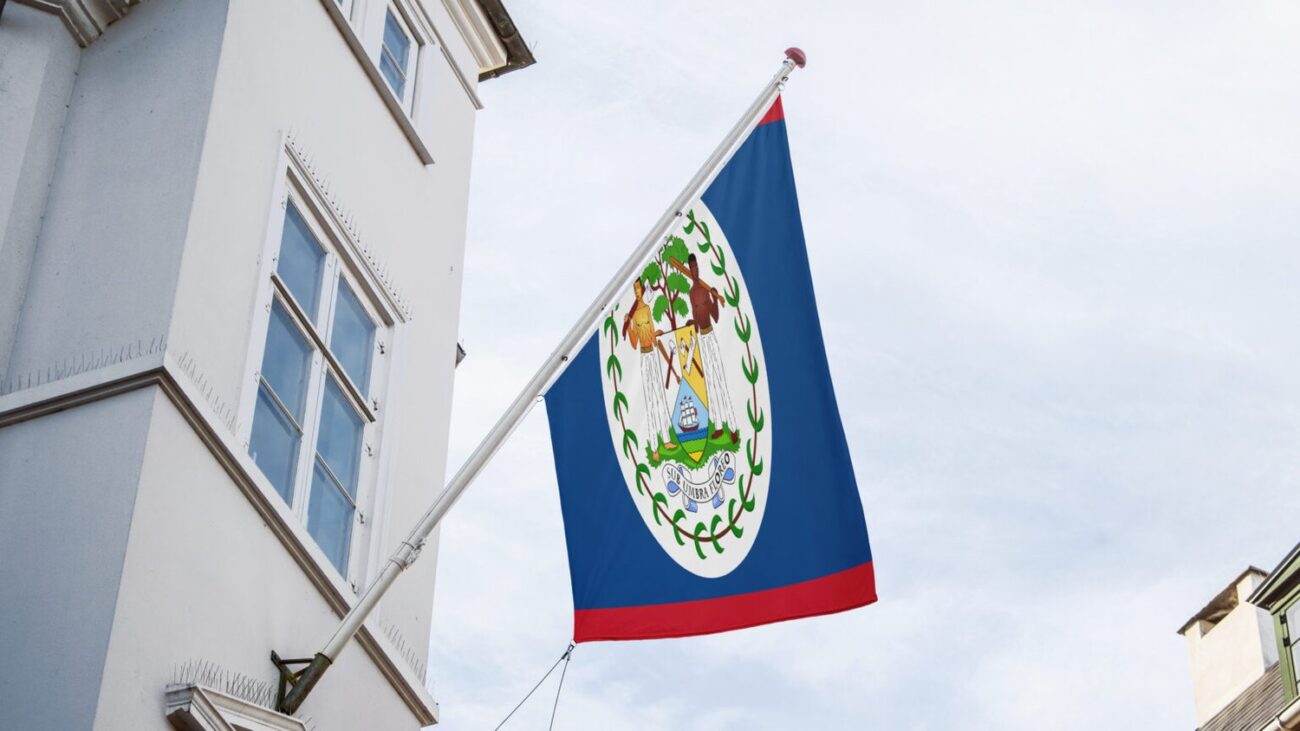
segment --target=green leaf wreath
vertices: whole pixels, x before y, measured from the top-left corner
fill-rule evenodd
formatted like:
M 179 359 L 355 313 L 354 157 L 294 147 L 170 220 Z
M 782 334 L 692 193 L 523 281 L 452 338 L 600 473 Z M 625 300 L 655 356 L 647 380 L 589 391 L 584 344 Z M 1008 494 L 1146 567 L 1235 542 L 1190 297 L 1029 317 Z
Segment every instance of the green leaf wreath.
M 620 338 L 614 308 L 603 322 L 602 333 L 609 339 L 610 353 L 604 371 L 615 390 L 610 409 L 621 429 L 623 455 L 633 463 L 637 493 L 646 497 L 646 505 L 657 525 L 670 524 L 679 545 L 692 541 L 699 560 L 706 560 L 705 543 L 717 554 L 724 553 L 723 539 L 730 535 L 738 539 L 743 536 L 742 521 L 746 513 L 753 512 L 756 506 L 754 480 L 766 467 L 758 456 L 760 435 L 766 427 L 765 413 L 758 404 L 757 383 L 760 376 L 760 364 L 749 343 L 754 333 L 750 316 L 738 310 L 742 292 L 738 279 L 728 273 L 728 261 L 720 245 L 714 243 L 707 223 L 697 219 L 692 209 L 681 232 L 688 236 L 698 231 L 703 240 L 695 244 L 701 255 L 712 254 L 711 269 L 724 280 L 726 302 L 737 311 L 732 325 L 746 350 L 741 363 L 743 373 L 751 388 L 745 411 L 754 434 L 744 442 L 749 471 L 738 474 L 739 498 L 728 499 L 726 520 L 716 513 L 708 525 L 701 521 L 688 528 L 686 511 L 679 509 L 670 515 L 668 496 L 653 489 L 650 457 L 643 462 L 638 451 L 638 437 L 626 424 L 627 396 L 620 390 L 624 372 L 615 349 Z M 642 279 L 657 295 L 652 306 L 652 315 L 657 321 L 667 315 L 673 328 L 677 327 L 676 316 L 688 316 L 689 310 L 684 295 L 691 291 L 687 279 L 664 265 L 671 258 L 684 262 L 690 254 L 686 239 L 671 235 L 642 273 Z

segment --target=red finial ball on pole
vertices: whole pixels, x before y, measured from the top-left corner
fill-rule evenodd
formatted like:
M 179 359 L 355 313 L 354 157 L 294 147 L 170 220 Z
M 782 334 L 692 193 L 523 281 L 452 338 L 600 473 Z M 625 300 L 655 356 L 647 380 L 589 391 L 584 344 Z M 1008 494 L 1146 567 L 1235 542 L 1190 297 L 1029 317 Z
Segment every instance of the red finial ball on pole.
M 798 68 L 804 68 L 806 64 L 806 54 L 800 49 L 796 47 L 792 47 L 785 50 L 785 56 L 789 59 L 793 61 Z

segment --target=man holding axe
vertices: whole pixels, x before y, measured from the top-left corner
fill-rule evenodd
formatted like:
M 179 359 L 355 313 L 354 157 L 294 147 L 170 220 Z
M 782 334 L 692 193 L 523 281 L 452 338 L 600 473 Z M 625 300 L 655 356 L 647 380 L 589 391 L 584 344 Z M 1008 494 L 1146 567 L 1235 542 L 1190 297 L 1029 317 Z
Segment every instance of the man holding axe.
M 734 431 L 735 419 L 722 365 L 722 356 L 712 325 L 719 320 L 720 308 L 726 305 L 724 299 L 718 291 L 701 278 L 696 254 L 689 254 L 687 266 L 670 257 L 669 262 L 672 267 L 689 278 L 691 285 L 689 294 L 692 310 L 692 319 L 686 325 L 694 324 L 698 334 L 698 350 L 704 370 L 704 377 L 708 395 L 710 413 L 716 417 L 715 422 L 718 427 L 710 437 L 716 438 L 724 433 L 724 427 L 731 427 L 733 442 L 739 435 Z

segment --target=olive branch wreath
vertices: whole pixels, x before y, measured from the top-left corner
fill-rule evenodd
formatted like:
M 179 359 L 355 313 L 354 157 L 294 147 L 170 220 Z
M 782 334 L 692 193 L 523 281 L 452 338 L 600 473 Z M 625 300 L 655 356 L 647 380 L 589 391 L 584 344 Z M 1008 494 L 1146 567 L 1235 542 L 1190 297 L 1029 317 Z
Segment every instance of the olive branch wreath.
M 765 413 L 759 405 L 756 385 L 760 374 L 760 365 L 749 344 L 753 334 L 751 318 L 738 310 L 741 294 L 738 279 L 727 273 L 727 259 L 720 246 L 713 243 L 707 222 L 697 220 L 692 209 L 687 215 L 688 223 L 681 229 L 688 236 L 698 229 L 705 241 L 696 244 L 701 254 L 713 254 L 712 270 L 726 282 L 725 300 L 737 311 L 732 325 L 746 349 L 741 369 L 751 388 L 746 411 L 754 437 L 746 439 L 746 456 L 750 473 L 739 475 L 738 484 L 742 485 L 737 513 L 737 498 L 729 499 L 725 526 L 721 515 L 714 515 L 709 526 L 700 520 L 692 531 L 682 526 L 688 515 L 683 508 L 668 516 L 668 496 L 651 488 L 651 467 L 638 458 L 639 441 L 635 432 L 626 426 L 625 411 L 629 405 L 627 397 L 619 388 L 624 373 L 615 349 L 619 338 L 615 307 L 604 321 L 602 328 L 610 343 L 610 354 L 605 365 L 606 377 L 611 380 L 614 390 L 611 408 L 622 430 L 622 452 L 634 465 L 638 495 L 649 496 L 651 514 L 658 526 L 668 520 L 674 530 L 673 536 L 679 545 L 686 545 L 684 538 L 692 540 L 698 557 L 702 560 L 708 559 L 701 545 L 708 542 L 719 555 L 725 551 L 722 541 L 729 533 L 740 539 L 744 532 L 740 522 L 745 513 L 755 510 L 754 479 L 766 469 L 763 460 L 756 458 L 759 434 L 765 429 Z

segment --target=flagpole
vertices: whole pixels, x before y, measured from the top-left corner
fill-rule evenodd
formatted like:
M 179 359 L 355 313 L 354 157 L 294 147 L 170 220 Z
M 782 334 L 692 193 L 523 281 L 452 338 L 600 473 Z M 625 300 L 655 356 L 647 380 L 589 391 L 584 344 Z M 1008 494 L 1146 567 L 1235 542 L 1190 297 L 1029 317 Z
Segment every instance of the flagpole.
M 570 356 L 590 334 L 596 319 L 640 268 L 684 213 L 683 209 L 704 191 L 777 98 L 794 69 L 806 66 L 806 56 L 799 48 L 789 48 L 780 68 L 710 156 L 602 290 L 480 443 L 349 611 L 323 649 L 310 660 L 283 660 L 273 651 L 272 662 L 281 670 L 277 708 L 281 713 L 294 713 L 338 655 L 360 628 L 372 610 L 400 573 L 416 561 L 429 535 L 548 388 L 567 366 Z M 297 673 L 289 669 L 289 665 L 307 665 Z

